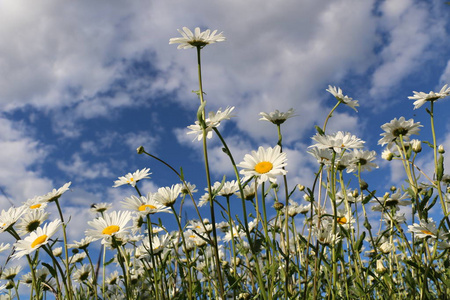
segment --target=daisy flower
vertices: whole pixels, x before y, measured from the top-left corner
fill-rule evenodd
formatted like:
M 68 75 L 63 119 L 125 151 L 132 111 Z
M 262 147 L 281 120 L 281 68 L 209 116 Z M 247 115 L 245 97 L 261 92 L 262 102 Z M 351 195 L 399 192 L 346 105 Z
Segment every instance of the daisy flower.
M 431 102 L 435 101 L 439 99 L 444 98 L 450 95 L 450 87 L 448 88 L 447 89 L 448 84 L 445 84 L 438 93 L 431 91 L 429 93 L 419 92 L 413 91 L 414 95 L 415 96 L 409 96 L 408 98 L 412 100 L 415 100 L 413 104 L 414 104 L 414 109 L 418 109 L 419 108 L 428 101 Z
M 311 204 L 303 205 L 296 202 L 290 199 L 289 200 L 288 211 L 288 215 L 291 217 L 293 217 L 297 215 L 298 214 L 305 214 L 309 212 L 311 208 Z
M 9 249 L 10 248 L 10 244 L 1 243 L 0 246 L 0 253 L 5 251 Z
M 91 212 L 96 213 L 102 213 L 106 211 L 112 207 L 112 205 L 111 203 L 107 203 L 104 202 L 100 203 L 95 203 L 91 205 L 90 210 Z
M 88 279 L 91 272 L 91 267 L 88 265 L 82 265 L 81 268 L 80 268 L 73 273 L 73 280 L 81 283 L 87 280 Z
M 329 149 L 320 149 L 315 147 L 308 150 L 307 149 L 307 153 L 308 153 L 315 157 L 318 163 L 321 164 L 325 165 L 329 165 L 331 164 L 332 156 L 332 151 Z
M 276 176 L 280 175 L 284 175 L 288 172 L 282 168 L 287 165 L 286 161 L 287 161 L 286 153 L 282 152 L 280 146 L 277 145 L 273 148 L 270 147 L 265 150 L 262 146 L 258 148 L 258 151 L 252 151 L 251 154 L 246 154 L 243 161 L 239 164 L 237 166 L 241 168 L 240 174 L 244 175 L 243 181 L 246 181 L 254 176 L 260 179 L 261 182 L 264 182 L 268 180 L 273 183 L 277 182 L 276 181 Z
M 46 208 L 47 204 L 47 202 L 42 202 L 42 197 L 40 196 L 36 196 L 32 198 L 27 200 L 23 205 L 27 207 L 31 210 L 35 210 L 39 209 L 42 210 Z
M 295 116 L 294 113 L 294 109 L 292 108 L 285 112 L 280 112 L 278 109 L 273 112 L 268 113 L 262 112 L 261 111 L 259 115 L 262 117 L 258 120 L 262 120 L 270 122 L 276 125 L 280 125 L 282 124 L 288 119 Z
M 14 266 L 16 267 L 11 267 L 7 269 L 2 270 L 1 276 L 0 278 L 6 280 L 13 280 L 22 269 L 22 267 L 20 266 Z
M 383 211 L 386 209 L 401 206 L 406 206 L 411 204 L 413 202 L 410 200 L 405 200 L 409 198 L 409 197 L 407 193 L 402 194 L 400 190 L 398 189 L 395 193 L 391 195 L 387 194 L 387 196 L 377 200 L 372 200 L 371 202 L 377 203 L 379 204 L 374 206 L 373 205 L 372 210 L 377 211 Z
M 220 189 L 221 184 L 223 183 L 219 182 L 215 182 L 213 186 L 212 185 L 212 189 L 217 195 L 224 196 L 230 196 L 234 194 L 235 192 L 239 190 L 239 188 L 238 184 L 236 180 L 232 180 L 234 181 L 228 181 L 224 182 L 223 186 Z M 207 191 L 208 189 L 206 188 L 205 190 Z
M 205 46 L 209 44 L 213 44 L 213 43 L 225 41 L 226 40 L 221 31 L 218 35 L 216 29 L 212 32 L 208 29 L 202 32 L 199 27 L 195 27 L 194 34 L 188 27 L 183 27 L 183 30 L 177 29 L 182 36 L 182 37 L 171 38 L 169 41 L 169 44 L 179 44 L 177 49 L 187 49 L 197 47 L 203 48 Z
M 157 193 L 155 194 L 154 195 L 154 200 L 165 206 L 169 207 L 173 206 L 181 192 L 182 186 L 183 185 L 177 184 L 175 185 L 170 186 L 172 187 L 165 187 L 159 188 Z
M 18 207 L 10 207 L 7 211 L 3 210 L 1 211 L 0 216 L 0 233 L 5 231 L 7 230 L 16 223 L 21 216 L 26 212 L 27 208 L 26 206 L 22 206 Z
M 358 100 L 354 100 L 346 95 L 344 96 L 342 92 L 341 88 L 339 88 L 329 85 L 327 90 L 326 88 L 326 92 L 327 91 L 333 95 L 338 101 L 342 102 L 347 105 L 353 109 L 357 112 L 357 111 L 356 107 L 359 106 Z
M 207 138 L 212 139 L 213 129 L 219 126 L 221 121 L 228 120 L 235 115 L 231 115 L 231 114 L 235 107 L 227 107 L 223 113 L 221 108 L 216 112 L 210 111 L 207 118 L 205 120 L 205 126 L 206 124 L 205 133 Z M 191 130 L 186 133 L 189 134 L 193 134 L 197 136 L 194 139 L 196 139 L 199 141 L 203 139 L 203 129 L 199 121 L 195 121 L 195 124 L 186 127 Z
M 183 183 L 181 191 L 182 194 L 187 194 L 191 193 L 192 194 L 198 191 L 195 184 L 192 184 L 188 182 L 187 181 L 185 186 Z
M 44 221 L 48 219 L 49 214 L 42 210 L 31 210 L 30 212 L 22 216 L 22 217 L 16 225 L 17 231 L 20 235 L 23 235 L 31 233 L 44 223 Z
M 143 168 L 145 169 L 135 171 L 134 173 L 129 173 L 124 176 L 118 178 L 114 183 L 113 187 L 117 187 L 123 185 L 129 184 L 133 187 L 135 187 L 137 182 L 142 179 L 146 178 L 150 178 L 149 174 L 152 174 L 149 168 Z
M 244 200 L 251 200 L 255 198 L 256 192 L 256 186 L 254 181 L 248 184 L 243 188 Z M 238 191 L 235 193 L 238 198 L 241 198 L 241 195 L 240 191 Z
M 414 119 L 410 119 L 406 121 L 402 115 L 399 119 L 395 118 L 388 123 L 383 124 L 381 127 L 385 132 L 381 134 L 382 138 L 378 142 L 379 145 L 383 146 L 386 144 L 391 145 L 399 136 L 403 137 L 404 141 L 409 141 L 410 135 L 415 134 L 419 134 L 419 127 L 421 127 L 420 122 L 414 123 Z
M 422 220 L 420 220 L 420 224 L 414 223 L 413 225 L 409 225 L 408 227 L 408 231 L 412 233 L 414 233 L 417 238 L 425 238 L 430 237 L 434 240 L 437 236 L 437 231 L 436 224 L 433 220 L 432 218 L 428 218 L 428 221 Z
M 378 168 L 378 165 L 372 162 L 373 161 L 375 160 L 376 156 L 376 152 L 374 151 L 366 151 L 355 149 L 351 154 L 351 163 L 349 167 L 347 169 L 347 173 L 356 172 L 358 171 L 360 165 L 361 172 L 362 171 L 366 171 L 364 170 L 371 171 L 373 167 L 374 169 Z
M 337 131 L 339 132 L 327 135 L 321 135 L 317 133 L 311 138 L 318 143 L 316 143 L 308 148 L 316 147 L 319 149 L 333 149 L 336 153 L 340 153 L 344 149 L 355 149 L 362 148 L 365 142 L 348 132 Z
M 117 235 L 122 236 L 127 234 L 127 229 L 126 225 L 131 219 L 131 212 L 127 211 L 120 211 L 122 212 L 113 211 L 113 212 L 105 214 L 103 216 L 88 222 L 88 224 L 94 229 L 89 229 L 85 231 L 86 237 L 91 237 L 96 240 L 102 239 L 102 244 L 110 243 L 112 237 Z
M 49 239 L 59 230 L 61 223 L 59 219 L 53 221 L 44 225 L 44 227 L 39 227 L 23 240 L 18 240 L 14 245 L 16 253 L 11 257 L 16 258 L 20 258 L 25 255 L 27 255 L 31 253 L 42 246 L 48 243 Z
M 86 237 L 79 241 L 79 242 L 75 240 L 73 244 L 68 244 L 67 246 L 70 250 L 70 248 L 77 249 L 86 249 L 89 245 L 89 244 L 95 240 L 93 237 Z
M 45 195 L 40 197 L 41 202 L 52 202 L 58 200 L 62 194 L 63 194 L 67 191 L 68 191 L 71 184 L 71 182 L 68 182 L 58 189 L 54 189 L 50 192 Z
M 130 197 L 126 198 L 121 202 L 123 207 L 143 216 L 150 214 L 153 214 L 159 212 L 170 212 L 168 207 L 163 205 L 154 199 L 153 193 L 148 193 L 147 196 L 143 196 L 139 197 L 133 195 Z

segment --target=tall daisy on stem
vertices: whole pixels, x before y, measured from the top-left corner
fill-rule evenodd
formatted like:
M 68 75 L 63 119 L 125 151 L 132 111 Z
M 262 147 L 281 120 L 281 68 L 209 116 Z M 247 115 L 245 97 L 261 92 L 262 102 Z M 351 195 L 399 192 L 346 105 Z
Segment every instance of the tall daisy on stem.
M 223 279 L 219 257 L 217 233 L 215 223 L 214 203 L 213 201 L 207 148 L 207 127 L 205 121 L 205 107 L 206 103 L 203 97 L 204 93 L 202 84 L 201 61 L 201 51 L 206 45 L 218 42 L 225 41 L 225 37 L 221 33 L 217 34 L 217 29 L 212 32 L 209 29 L 202 32 L 199 27 L 195 28 L 194 33 L 188 27 L 183 27 L 183 30 L 178 30 L 183 37 L 173 38 L 169 39 L 169 44 L 179 43 L 178 49 L 196 48 L 197 50 L 198 73 L 199 87 L 198 93 L 200 100 L 200 105 L 197 117 L 203 132 L 202 138 L 203 142 L 203 148 L 205 163 L 205 167 L 209 197 L 211 220 L 213 227 L 213 245 L 215 261 L 217 271 L 218 287 L 218 293 L 220 296 L 225 295 Z

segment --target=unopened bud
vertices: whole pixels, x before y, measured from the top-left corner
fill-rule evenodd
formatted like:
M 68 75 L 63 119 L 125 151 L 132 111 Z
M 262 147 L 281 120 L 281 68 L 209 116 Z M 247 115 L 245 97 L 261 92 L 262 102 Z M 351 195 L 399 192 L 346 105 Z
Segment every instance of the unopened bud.
M 146 151 L 145 150 L 143 146 L 141 146 L 137 148 L 137 154 L 142 154 Z
M 416 139 L 413 139 L 411 142 L 413 151 L 416 153 L 418 153 L 422 151 L 421 141 Z
M 362 190 L 366 190 L 369 186 L 367 182 L 363 181 L 361 181 L 360 186 L 360 187 Z
M 273 208 L 274 206 L 274 209 L 278 211 L 282 209 L 283 209 L 284 205 L 284 204 L 279 202 L 275 202 Z
M 394 192 L 398 189 L 394 186 L 391 186 L 390 190 L 393 192 Z
M 300 191 L 304 191 L 305 190 L 305 186 L 303 185 L 299 185 L 301 184 L 297 185 L 297 186 L 299 190 Z
M 439 145 L 438 147 L 438 151 L 440 154 L 444 154 L 445 152 L 443 145 Z

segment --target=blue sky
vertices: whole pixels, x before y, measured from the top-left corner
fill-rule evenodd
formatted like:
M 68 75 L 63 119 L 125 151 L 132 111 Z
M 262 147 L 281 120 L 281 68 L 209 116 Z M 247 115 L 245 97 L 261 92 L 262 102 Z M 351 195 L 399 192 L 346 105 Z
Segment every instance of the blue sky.
M 429 120 L 424 107 L 413 111 L 412 91 L 437 91 L 450 80 L 450 6 L 441 1 L 415 1 L 411 0 L 377 1 L 342 0 L 332 1 L 202 1 L 66 1 L 46 0 L 33 7 L 27 0 L 0 1 L 0 152 L 0 186 L 4 192 L 0 197 L 0 209 L 8 209 L 12 203 L 18 204 L 72 181 L 71 191 L 62 198 L 65 213 L 76 218 L 77 226 L 69 226 L 71 240 L 84 236 L 85 223 L 93 217 L 87 210 L 92 203 L 111 202 L 118 209 L 123 198 L 134 194 L 128 187 L 112 188 L 113 181 L 129 172 L 148 167 L 153 171 L 151 180 L 142 181 L 142 191 L 154 192 L 160 187 L 177 183 L 177 178 L 159 163 L 135 152 L 141 145 L 176 168 L 183 167 L 188 181 L 197 185 L 199 198 L 205 186 L 201 146 L 186 134 L 186 126 L 194 123 L 199 102 L 192 90 L 198 89 L 195 50 L 178 50 L 167 42 L 184 26 L 223 31 L 228 41 L 208 46 L 202 51 L 204 86 L 209 111 L 234 105 L 236 117 L 220 126 L 237 161 L 260 145 L 273 146 L 276 142 L 276 128 L 270 123 L 258 121 L 260 112 L 294 108 L 298 116 L 288 120 L 283 128 L 285 150 L 288 154 L 288 169 L 291 187 L 297 183 L 308 185 L 317 166 L 306 152 L 316 124 L 321 125 L 327 113 L 335 105 L 335 99 L 324 90 L 330 85 L 342 87 L 345 94 L 360 101 L 359 114 L 347 107 L 340 108 L 329 123 L 329 132 L 340 130 L 350 131 L 366 141 L 367 148 L 381 154 L 382 148 L 377 145 L 382 125 L 395 117 L 413 118 L 424 125 L 421 135 L 429 135 Z M 233 179 L 231 168 L 216 138 L 209 142 L 214 180 L 220 180 L 224 174 Z M 440 142 L 450 151 L 450 124 L 448 117 L 450 102 L 446 99 L 436 104 Z M 379 159 L 380 168 L 369 177 L 383 179 L 379 186 L 385 187 L 403 181 L 398 165 L 387 164 Z M 420 162 L 425 170 L 430 170 L 430 156 L 424 155 Z

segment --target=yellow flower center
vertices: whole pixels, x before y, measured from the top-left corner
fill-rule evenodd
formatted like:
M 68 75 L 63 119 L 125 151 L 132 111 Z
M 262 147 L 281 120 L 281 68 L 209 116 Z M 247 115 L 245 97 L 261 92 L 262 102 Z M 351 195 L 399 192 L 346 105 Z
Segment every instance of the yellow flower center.
M 133 182 L 134 180 L 134 178 L 132 177 L 127 181 L 129 182 Z
M 156 209 L 158 208 L 152 205 L 146 204 L 143 205 L 142 205 L 137 209 L 140 211 L 145 211 L 146 209 L 147 208 L 152 209 Z
M 337 217 L 337 222 L 342 225 L 346 224 L 347 223 L 347 219 L 344 217 L 339 217 L 338 219 Z
M 34 204 L 36 205 L 32 205 L 31 204 L 30 209 L 36 209 L 41 207 L 41 204 Z
M 422 233 L 429 235 L 433 235 L 433 233 L 427 230 L 421 230 Z
M 103 229 L 102 234 L 112 235 L 114 233 L 118 232 L 120 228 L 119 226 L 115 225 L 111 225 Z
M 197 237 L 194 235 L 190 235 L 189 238 L 194 239 Z
M 46 241 L 48 236 L 44 234 L 45 235 L 40 236 L 34 240 L 35 241 L 31 244 L 31 248 L 36 248 L 34 247 L 38 246 Z
M 264 174 L 268 172 L 273 169 L 273 164 L 270 162 L 265 161 L 258 163 L 255 167 L 255 171 L 261 174 Z

